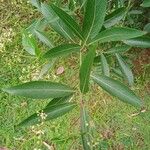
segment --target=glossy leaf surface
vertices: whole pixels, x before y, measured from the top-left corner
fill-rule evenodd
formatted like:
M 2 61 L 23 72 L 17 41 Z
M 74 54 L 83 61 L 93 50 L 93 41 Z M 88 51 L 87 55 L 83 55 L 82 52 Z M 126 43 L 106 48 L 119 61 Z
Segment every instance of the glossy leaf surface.
M 41 11 L 43 15 L 47 20 L 51 27 L 59 34 L 65 38 L 70 40 L 74 42 L 74 36 L 71 30 L 67 27 L 63 21 L 59 19 L 59 17 L 53 10 L 50 5 L 44 4 L 42 2 L 41 7 Z
M 95 48 L 96 50 L 95 46 L 90 46 L 88 51 L 82 62 L 82 64 L 80 68 L 80 88 L 81 92 L 85 94 L 86 93 L 88 92 L 89 88 L 89 82 L 90 74 L 94 59 L 95 55 Z
M 71 32 L 73 32 L 81 39 L 83 39 L 82 32 L 79 26 L 71 16 L 66 13 L 66 12 L 54 5 L 51 5 L 51 7 L 53 10 L 60 18 L 68 27 L 69 28 L 73 31 Z
M 142 36 L 140 37 L 131 39 L 123 41 L 124 43 L 133 47 L 147 48 L 150 48 L 150 37 L 146 36 Z
M 18 126 L 29 126 L 41 123 L 41 121 L 45 121 L 46 121 L 50 120 L 55 119 L 63 115 L 64 115 L 70 111 L 74 108 L 75 108 L 76 105 L 73 103 L 62 103 L 64 104 L 55 105 L 47 107 L 43 110 L 39 111 L 42 112 L 42 114 L 39 113 L 39 115 L 36 113 L 32 115 L 19 124 Z M 43 114 L 44 116 L 45 114 L 45 118 L 46 119 L 42 120 L 41 114 L 42 115 Z
M 126 8 L 124 7 L 120 8 L 119 8 L 115 10 L 115 11 L 110 14 L 106 16 L 104 24 L 104 27 L 107 28 L 111 27 L 118 23 L 119 23 L 119 21 L 123 19 L 126 13 Z
M 106 30 L 101 32 L 94 38 L 90 44 L 92 44 L 96 42 L 102 43 L 114 41 L 120 41 L 129 39 L 141 36 L 145 34 L 146 34 L 146 32 L 135 29 L 124 27 L 112 27 L 114 28 L 106 29 Z
M 144 31 L 148 31 L 146 32 L 150 33 L 150 23 L 146 24 L 144 27 Z
M 102 70 L 102 74 L 106 76 L 110 76 L 110 71 L 108 63 L 106 58 L 102 53 L 101 55 L 101 64 Z
M 22 36 L 22 43 L 23 47 L 29 54 L 34 55 L 38 55 L 39 54 L 39 50 L 37 46 L 36 40 L 34 39 L 33 35 L 26 32 L 24 32 Z
M 46 107 L 50 107 L 51 106 L 60 104 L 65 103 L 68 101 L 70 100 L 68 99 L 70 99 L 72 95 L 71 95 L 69 96 L 68 96 L 57 98 L 52 99 L 47 105 Z
M 133 85 L 134 81 L 134 79 L 132 71 L 128 65 L 127 65 L 123 59 L 119 54 L 115 54 L 120 68 L 125 78 L 128 82 L 130 86 Z
M 91 148 L 89 144 L 90 142 L 91 144 L 91 139 L 89 133 L 90 128 L 89 130 L 90 127 L 89 120 L 89 116 L 88 116 L 87 111 L 84 106 L 81 111 L 81 134 L 82 142 L 84 150 L 91 150 Z
M 42 31 L 35 30 L 35 32 L 40 41 L 47 45 L 48 47 L 52 48 L 53 46 L 52 42 L 50 40 L 45 33 L 41 32 Z
M 142 103 L 139 97 L 136 96 L 132 90 L 131 90 L 126 86 L 122 83 L 118 81 L 113 79 L 106 76 L 103 76 L 93 75 L 91 76 L 94 81 L 101 87 L 106 91 L 113 96 L 114 96 L 120 99 L 121 101 L 131 104 L 131 105 L 141 107 L 142 105 Z
M 19 85 L 8 88 L 2 90 L 8 93 L 13 95 L 27 97 L 27 98 L 40 99 L 54 98 L 68 96 L 72 94 L 74 92 L 73 89 L 72 89 L 66 85 L 65 85 L 58 83 L 51 82 L 45 81 L 31 81 L 33 82 L 29 82 Z
M 142 4 L 140 5 L 143 7 L 150 7 L 150 0 L 144 0 Z
M 91 39 L 95 37 L 99 32 L 100 31 L 103 24 L 105 15 L 106 13 L 106 9 L 107 1 L 105 0 L 87 0 L 86 9 L 84 17 L 83 26 L 83 34 L 85 38 L 86 41 L 88 41 L 88 39 Z
M 62 44 L 64 45 L 60 45 L 58 46 L 53 48 L 47 52 L 45 53 L 43 57 L 46 58 L 52 58 L 61 56 L 69 54 L 73 52 L 79 52 L 80 50 L 80 46 L 76 44 Z
M 106 53 L 108 54 L 121 53 L 128 51 L 131 47 L 132 46 L 125 45 L 121 45 L 123 46 L 114 47 L 105 52 Z

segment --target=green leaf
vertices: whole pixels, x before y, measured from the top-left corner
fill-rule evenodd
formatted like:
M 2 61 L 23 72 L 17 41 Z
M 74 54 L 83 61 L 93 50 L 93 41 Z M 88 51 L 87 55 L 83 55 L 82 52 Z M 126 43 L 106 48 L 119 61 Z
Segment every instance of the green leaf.
M 112 68 L 113 73 L 118 77 L 124 78 L 122 77 L 124 77 L 122 72 L 121 71 L 119 67 L 115 68 Z
M 59 34 L 65 38 L 70 40 L 74 42 L 74 36 L 72 32 L 65 24 L 62 20 L 60 20 L 58 16 L 53 10 L 50 6 L 42 3 L 41 6 L 41 11 L 43 15 L 47 20 L 51 27 Z
M 150 33 L 150 23 L 149 23 L 145 25 L 144 30 L 145 31 L 149 33 Z
M 93 39 L 99 32 L 100 31 L 103 24 L 106 12 L 106 8 L 107 2 L 106 0 L 87 0 L 86 9 L 84 17 L 83 26 L 83 34 L 85 38 L 85 41 L 88 41 L 89 39 Z
M 56 6 L 52 4 L 51 7 L 53 10 L 60 18 L 72 31 L 73 32 L 81 39 L 83 39 L 82 33 L 80 28 L 78 24 L 74 21 L 75 20 L 64 11 Z
M 39 40 L 45 44 L 49 47 L 52 48 L 53 46 L 52 42 L 50 41 L 46 34 L 40 31 L 36 30 L 35 31 L 36 35 L 39 39 Z
M 150 7 L 150 0 L 144 0 L 142 4 L 140 5 L 143 7 Z
M 121 53 L 124 52 L 128 51 L 131 47 L 132 46 L 125 45 L 121 45 L 123 46 L 114 47 L 105 52 L 107 54 Z
M 132 91 L 126 86 L 120 82 L 111 78 L 104 76 L 93 75 L 91 76 L 94 81 L 106 91 L 113 96 L 114 96 L 120 99 L 121 101 L 131 104 L 131 105 L 141 107 L 142 105 L 142 103 L 139 97 L 136 96 L 133 91 Z
M 133 47 L 147 48 L 150 48 L 150 37 L 146 36 L 142 36 L 140 37 L 131 39 L 123 41 L 124 43 Z
M 120 8 L 119 8 L 114 11 L 110 14 L 106 16 L 104 24 L 104 27 L 107 28 L 111 27 L 118 23 L 119 23 L 119 21 L 123 19 L 126 13 L 126 8 L 124 7 Z
M 141 10 L 132 10 L 127 14 L 132 15 L 139 15 L 143 13 L 143 11 Z
M 38 80 L 42 78 L 47 72 L 48 74 L 48 72 L 53 66 L 55 61 L 53 61 L 55 60 L 51 61 L 45 64 L 42 68 L 39 74 Z
M 115 54 L 120 68 L 123 74 L 125 79 L 127 80 L 130 86 L 132 86 L 134 82 L 134 79 L 132 71 L 128 65 L 127 65 L 123 59 L 119 54 Z
M 45 108 L 55 105 L 62 104 L 62 103 L 66 103 L 72 96 L 72 95 L 63 97 L 57 98 L 55 98 L 50 101 Z
M 73 52 L 79 52 L 80 50 L 80 46 L 76 44 L 62 44 L 64 45 L 60 45 L 58 46 L 53 48 L 47 52 L 42 56 L 45 58 L 53 58 L 69 54 Z
M 69 9 L 73 11 L 75 8 L 75 1 L 73 0 L 69 0 L 69 4 L 68 5 Z
M 44 30 L 48 25 L 48 23 L 46 19 L 44 18 L 40 19 L 36 19 L 27 29 L 26 27 L 26 31 L 32 33 L 34 36 L 35 34 L 35 30 L 42 31 L 40 32 L 44 31 Z
M 5 88 L 2 90 L 8 93 L 13 95 L 27 97 L 27 98 L 40 99 L 56 98 L 61 97 L 68 96 L 72 94 L 73 94 L 74 91 L 69 86 L 58 83 L 51 82 L 45 81 L 31 81 L 33 82 L 28 82 L 23 84 L 8 88 Z
M 89 144 L 90 143 L 91 145 L 91 138 L 89 132 L 90 129 L 88 128 L 90 128 L 89 119 L 87 112 L 87 111 L 84 106 L 81 111 L 81 134 L 82 142 L 84 150 L 91 150 L 91 148 Z
M 90 46 L 88 51 L 85 57 L 82 62 L 82 64 L 80 68 L 80 88 L 81 92 L 85 94 L 86 93 L 88 92 L 89 88 L 89 82 L 90 74 L 94 59 L 95 55 L 96 47 L 97 46 L 93 45 L 91 46 Z
M 41 123 L 42 121 L 46 121 L 58 118 L 59 117 L 64 115 L 70 111 L 74 108 L 75 108 L 76 105 L 73 103 L 62 103 L 64 104 L 55 105 L 47 107 L 43 110 L 40 111 L 42 114 L 46 116 L 45 120 L 42 120 L 42 117 L 41 117 L 39 112 L 39 115 L 36 113 L 32 115 L 23 121 L 18 125 L 18 127 L 21 126 L 29 126 Z
M 106 58 L 102 53 L 101 55 L 101 64 L 102 70 L 102 74 L 106 76 L 110 76 L 110 71 L 108 63 Z
M 96 42 L 102 43 L 114 41 L 118 41 L 125 40 L 141 36 L 145 34 L 146 34 L 146 32 L 130 28 L 124 27 L 112 27 L 114 28 L 106 29 L 106 30 L 101 32 L 94 38 L 90 44 L 92 44 Z
M 33 35 L 24 31 L 22 37 L 22 43 L 23 47 L 29 54 L 34 55 L 39 55 L 39 50 L 37 46 L 36 40 L 34 39 Z

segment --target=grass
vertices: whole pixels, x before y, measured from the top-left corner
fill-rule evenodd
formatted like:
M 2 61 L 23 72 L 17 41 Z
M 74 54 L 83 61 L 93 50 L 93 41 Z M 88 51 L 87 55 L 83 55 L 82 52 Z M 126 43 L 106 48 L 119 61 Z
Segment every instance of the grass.
M 47 147 L 54 147 L 59 150 L 77 149 L 78 150 L 82 149 L 79 131 L 80 131 L 79 124 L 79 109 L 78 107 L 70 113 L 54 121 L 48 122 L 41 125 L 25 129 L 15 129 L 14 126 L 33 113 L 37 111 L 49 102 L 47 101 L 39 101 L 18 97 L 14 97 L 3 92 L 1 93 L 0 110 L 0 147 L 6 147 L 11 150 L 15 149 L 20 150 L 40 149 L 43 150 L 51 149 Z M 125 149 L 130 150 L 150 150 L 150 114 L 149 109 L 150 101 L 148 93 L 146 90 L 144 85 L 149 81 L 147 77 L 142 83 L 140 77 L 136 77 L 136 85 L 133 90 L 142 97 L 146 107 L 144 113 L 137 114 L 138 111 L 133 107 L 123 103 L 114 98 L 112 98 L 104 92 L 100 88 L 94 87 L 91 92 L 84 97 L 91 117 L 93 120 L 91 124 L 95 123 L 95 129 L 96 127 L 94 142 L 98 142 L 101 146 L 102 150 L 112 149 L 117 150 Z M 1 35 L 0 44 L 1 48 L 0 50 L 1 56 L 0 67 L 0 87 L 6 87 L 12 85 L 16 85 L 20 83 L 32 80 L 37 76 L 41 69 L 43 62 L 35 59 L 26 53 L 23 49 L 21 43 L 21 33 L 22 29 L 27 27 L 36 14 L 33 8 L 25 2 L 21 3 L 13 3 L 2 2 L 1 9 L 2 13 L 1 22 Z M 75 66 L 79 63 L 75 56 L 70 56 L 72 57 L 66 60 L 61 59 L 54 68 L 44 79 L 58 81 L 71 84 L 69 85 L 75 84 L 76 78 Z M 60 76 L 56 76 L 56 71 L 59 66 L 63 66 L 65 69 L 65 73 Z M 78 101 L 79 97 L 76 94 L 73 101 Z

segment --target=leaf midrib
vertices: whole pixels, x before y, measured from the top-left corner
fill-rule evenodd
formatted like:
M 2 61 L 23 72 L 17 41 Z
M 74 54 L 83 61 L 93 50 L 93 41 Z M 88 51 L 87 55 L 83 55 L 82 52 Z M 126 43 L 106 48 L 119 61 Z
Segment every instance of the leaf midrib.
M 125 94 L 124 93 L 119 91 L 120 90 L 116 90 L 116 89 L 112 87 L 108 84 L 102 81 L 99 82 L 101 82 L 113 90 L 117 93 L 117 92 L 121 94 L 123 96 L 127 98 L 130 100 L 133 100 L 131 99 L 130 98 L 130 97 Z M 100 80 L 96 77 L 91 75 L 92 78 L 94 78 L 99 81 Z M 140 103 L 138 102 L 137 102 L 138 104 Z M 118 97 L 118 96 L 117 95 L 117 97 Z M 132 102 L 133 102 L 134 101 L 132 101 Z

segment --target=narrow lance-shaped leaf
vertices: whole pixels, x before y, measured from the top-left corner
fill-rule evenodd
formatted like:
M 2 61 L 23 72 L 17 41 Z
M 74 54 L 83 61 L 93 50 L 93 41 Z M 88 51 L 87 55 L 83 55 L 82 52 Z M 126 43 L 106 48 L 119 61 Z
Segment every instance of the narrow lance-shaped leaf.
M 62 44 L 64 45 L 60 45 L 58 46 L 53 48 L 47 52 L 42 56 L 45 58 L 52 58 L 61 56 L 69 54 L 73 52 L 79 52 L 80 50 L 80 46 L 76 44 Z
M 52 48 L 53 46 L 52 42 L 50 41 L 46 34 L 40 31 L 36 30 L 35 31 L 35 32 L 40 41 L 47 45 L 48 47 Z
M 146 36 L 142 36 L 140 37 L 131 39 L 123 41 L 124 43 L 133 47 L 147 48 L 150 48 L 150 37 Z
M 42 68 L 39 74 L 38 79 L 38 80 L 42 78 L 46 73 L 48 73 L 49 70 L 53 67 L 55 60 L 52 61 L 47 63 L 42 67 Z
M 115 68 L 112 68 L 113 73 L 118 77 L 124 78 L 123 74 L 120 69 L 119 67 Z
M 37 45 L 36 41 L 32 34 L 30 33 L 26 33 L 28 32 L 24 31 L 22 37 L 22 43 L 23 47 L 29 54 L 34 55 L 39 55 L 39 53 L 40 53 L 38 48 Z
M 106 8 L 107 2 L 106 0 L 87 0 L 86 9 L 84 17 L 83 26 L 83 34 L 85 38 L 85 42 L 89 40 L 87 39 L 93 39 L 99 32 L 100 31 L 103 24 L 106 12 Z
M 91 76 L 94 81 L 101 87 L 106 91 L 113 96 L 114 96 L 120 99 L 121 101 L 131 104 L 131 105 L 141 107 L 142 105 L 142 103 L 139 97 L 135 95 L 133 91 L 131 90 L 126 86 L 120 82 L 111 78 L 104 76 L 93 75 Z
M 144 27 L 144 31 L 148 32 L 149 34 L 150 32 L 150 23 L 146 24 Z
M 73 32 L 81 39 L 83 39 L 82 33 L 80 28 L 78 24 L 77 24 L 73 18 L 64 11 L 56 6 L 52 4 L 51 7 L 53 10 L 60 18 L 72 31 Z
M 81 134 L 82 142 L 84 150 L 91 150 L 91 148 L 89 144 L 91 144 L 92 146 L 90 134 L 89 132 L 90 130 L 89 127 L 90 129 L 89 117 L 87 113 L 87 111 L 84 106 L 81 111 Z
M 13 95 L 27 97 L 27 98 L 40 99 L 54 98 L 67 96 L 71 95 L 74 91 L 69 86 L 58 83 L 51 82 L 45 81 L 31 81 L 33 82 L 28 82 L 23 84 L 8 88 L 5 88 L 2 90 L 8 93 Z
M 43 15 L 46 19 L 52 28 L 59 34 L 65 38 L 70 40 L 74 42 L 74 37 L 73 32 L 67 27 L 69 26 L 66 26 L 64 22 L 61 20 L 60 19 L 58 16 L 49 5 L 45 4 L 42 3 L 41 6 L 41 11 Z
M 150 7 L 150 0 L 144 0 L 142 4 L 140 5 L 143 7 Z
M 62 97 L 52 99 L 47 105 L 45 108 L 55 105 L 57 105 L 68 102 L 72 96 L 72 95 L 68 96 Z
M 105 52 L 107 54 L 121 53 L 128 51 L 128 50 L 132 47 L 127 45 L 124 45 L 120 46 L 114 47 Z
M 130 86 L 132 86 L 134 82 L 134 79 L 132 71 L 128 65 L 127 65 L 123 59 L 119 54 L 115 54 L 120 68 L 124 76 L 125 80 L 127 80 Z
M 64 115 L 70 111 L 74 108 L 75 108 L 76 105 L 73 103 L 62 103 L 64 104 L 55 105 L 47 107 L 45 109 L 40 111 L 39 114 L 36 113 L 32 115 L 23 121 L 18 125 L 18 127 L 21 126 L 29 126 L 41 123 L 41 121 L 46 121 L 50 120 L 55 119 L 63 115 Z M 41 115 L 40 113 L 41 111 Z
M 36 19 L 27 29 L 26 27 L 26 31 L 32 33 L 34 36 L 35 34 L 35 30 L 42 31 L 40 32 L 44 31 L 44 30 L 48 25 L 48 23 L 46 19 L 44 18 L 40 19 Z
M 102 70 L 102 74 L 106 76 L 110 76 L 110 71 L 108 63 L 106 58 L 102 53 L 101 55 L 101 64 Z
M 126 8 L 124 7 L 120 8 L 119 8 L 114 11 L 110 14 L 106 16 L 104 24 L 104 27 L 107 28 L 111 27 L 118 23 L 119 23 L 119 21 L 123 19 L 126 13 Z
M 82 62 L 80 69 L 80 88 L 81 92 L 85 94 L 87 91 L 88 93 L 89 87 L 89 82 L 90 74 L 94 59 L 95 55 L 96 47 L 97 46 L 94 45 L 90 46 L 88 51 L 85 57 Z
M 102 43 L 114 41 L 120 41 L 129 39 L 141 36 L 145 34 L 146 34 L 146 32 L 130 28 L 124 27 L 112 27 L 114 28 L 106 29 L 106 30 L 101 32 L 92 40 L 90 44 L 92 44 L 96 42 Z

